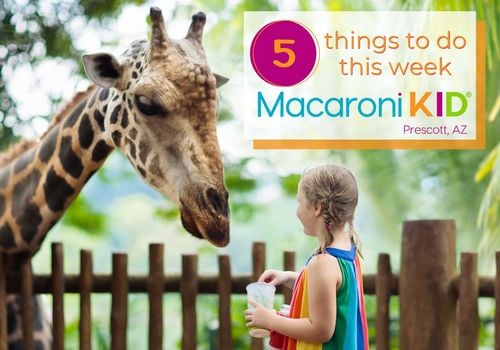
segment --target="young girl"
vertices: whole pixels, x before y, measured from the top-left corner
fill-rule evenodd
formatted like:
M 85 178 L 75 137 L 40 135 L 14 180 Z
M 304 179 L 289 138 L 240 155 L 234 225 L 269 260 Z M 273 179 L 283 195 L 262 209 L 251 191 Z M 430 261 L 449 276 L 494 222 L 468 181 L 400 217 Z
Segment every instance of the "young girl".
M 368 350 L 368 333 L 365 313 L 361 271 L 358 257 L 359 253 L 359 241 L 353 227 L 354 212 L 358 201 L 358 193 L 355 179 L 351 172 L 342 167 L 333 165 L 323 165 L 306 170 L 299 183 L 297 197 L 298 204 L 296 213 L 303 226 L 305 235 L 318 238 L 319 246 L 300 272 L 267 270 L 260 276 L 259 281 L 277 285 L 284 284 L 293 288 L 293 292 L 289 318 L 285 317 L 252 301 L 250 303 L 256 308 L 246 311 L 247 326 L 265 328 L 284 335 L 284 342 L 281 348 L 285 350 L 318 350 L 323 349 Z

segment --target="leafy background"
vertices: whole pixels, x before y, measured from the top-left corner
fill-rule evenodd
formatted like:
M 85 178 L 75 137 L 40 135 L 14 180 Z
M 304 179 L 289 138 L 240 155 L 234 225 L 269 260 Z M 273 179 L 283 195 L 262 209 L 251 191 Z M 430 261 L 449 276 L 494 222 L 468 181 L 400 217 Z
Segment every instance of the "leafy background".
M 457 251 L 478 251 L 481 275 L 494 273 L 494 251 L 500 249 L 499 201 L 500 193 L 500 146 L 498 114 L 500 109 L 499 78 L 500 45 L 499 38 L 500 2 L 484 0 L 405 1 L 357 0 L 296 0 L 292 1 L 248 0 L 187 0 L 167 3 L 141 0 L 62 0 L 0 0 L 0 148 L 4 149 L 24 137 L 33 138 L 42 134 L 54 112 L 77 91 L 88 85 L 80 60 L 81 53 L 106 50 L 118 54 L 130 41 L 148 36 L 146 17 L 149 6 L 156 5 L 163 9 L 170 30 L 186 31 L 191 13 L 203 10 L 209 16 L 203 42 L 213 70 L 232 79 L 220 90 L 219 137 L 224 155 L 226 182 L 230 192 L 232 242 L 228 247 L 218 250 L 189 236 L 180 226 L 178 209 L 141 182 L 121 154 L 115 153 L 92 179 L 46 240 L 63 241 L 65 249 L 65 271 L 75 273 L 79 270 L 78 251 L 83 248 L 92 249 L 96 272 L 109 273 L 112 251 L 128 251 L 130 272 L 147 272 L 147 247 L 150 242 L 167 242 L 165 262 L 167 274 L 180 271 L 180 254 L 199 253 L 200 273 L 216 272 L 216 253 L 230 254 L 233 273 L 248 273 L 251 269 L 251 243 L 258 240 L 267 242 L 268 266 L 281 267 L 281 252 L 295 249 L 299 266 L 314 248 L 315 242 L 304 237 L 300 224 L 295 218 L 295 194 L 299 176 L 306 166 L 327 162 L 344 164 L 357 175 L 361 196 L 355 224 L 363 239 L 365 273 L 375 272 L 378 252 L 390 253 L 394 271 L 398 272 L 402 221 L 415 219 L 450 218 L 457 222 Z M 284 9 L 309 10 L 476 10 L 478 18 L 487 22 L 487 97 L 487 144 L 485 150 L 430 150 L 420 151 L 392 150 L 368 151 L 252 151 L 250 142 L 241 139 L 242 124 L 237 103 L 242 82 L 243 11 Z M 129 298 L 129 346 L 142 349 L 147 339 L 147 301 L 145 296 L 135 295 Z M 202 297 L 198 299 L 200 349 L 213 348 L 217 300 L 213 297 Z M 94 348 L 106 349 L 109 343 L 109 296 L 93 296 Z M 169 326 L 165 339 L 165 349 L 180 347 L 180 306 L 178 295 L 165 295 L 165 321 Z M 249 340 L 242 315 L 245 308 L 245 297 L 233 296 L 234 348 L 248 348 Z M 66 339 L 68 348 L 76 348 L 78 333 L 78 297 L 69 294 L 66 298 Z M 481 300 L 481 348 L 493 348 L 493 304 L 491 300 Z M 34 263 L 36 273 L 49 272 L 50 242 L 45 242 Z M 391 332 L 394 349 L 398 340 L 398 298 L 391 298 Z M 375 306 L 373 298 L 368 298 L 369 315 L 374 315 Z M 52 80 L 54 70 L 60 78 Z

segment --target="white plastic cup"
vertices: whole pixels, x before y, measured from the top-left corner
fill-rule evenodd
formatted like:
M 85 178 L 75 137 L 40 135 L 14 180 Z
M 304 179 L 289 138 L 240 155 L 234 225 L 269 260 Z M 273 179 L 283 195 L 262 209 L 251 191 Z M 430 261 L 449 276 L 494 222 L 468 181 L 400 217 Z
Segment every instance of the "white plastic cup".
M 260 282 L 250 283 L 246 288 L 247 292 L 247 300 L 256 302 L 267 308 L 271 309 L 273 308 L 274 296 L 276 288 L 272 285 L 268 283 Z M 251 327 L 249 333 L 252 337 L 263 338 L 270 335 L 270 331 L 269 330 Z M 248 302 L 248 309 L 254 309 L 254 307 Z

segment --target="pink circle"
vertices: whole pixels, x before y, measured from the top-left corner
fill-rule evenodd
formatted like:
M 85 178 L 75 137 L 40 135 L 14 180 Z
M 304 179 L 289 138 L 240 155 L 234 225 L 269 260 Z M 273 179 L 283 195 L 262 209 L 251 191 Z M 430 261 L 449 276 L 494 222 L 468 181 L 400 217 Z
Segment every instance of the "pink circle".
M 309 77 L 311 73 L 314 69 L 317 61 L 317 45 L 314 37 L 305 26 L 296 22 L 288 20 L 281 20 L 272 22 L 266 25 L 259 30 L 253 39 L 250 50 L 251 62 L 254 69 L 261 79 L 272 85 L 283 86 L 292 86 L 300 83 Z

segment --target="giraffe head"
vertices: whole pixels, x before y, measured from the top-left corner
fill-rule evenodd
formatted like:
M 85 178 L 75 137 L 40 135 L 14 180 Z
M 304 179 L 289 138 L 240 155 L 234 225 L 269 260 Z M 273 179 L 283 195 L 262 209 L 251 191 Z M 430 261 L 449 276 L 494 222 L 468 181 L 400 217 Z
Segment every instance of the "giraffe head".
M 96 97 L 98 107 L 97 113 L 102 113 L 104 120 L 103 126 L 108 144 L 122 150 L 138 173 L 149 185 L 168 197 L 179 207 L 184 228 L 195 236 L 206 239 L 216 246 L 226 246 L 229 241 L 229 223 L 228 194 L 224 184 L 222 160 L 216 133 L 217 105 L 216 88 L 228 80 L 212 73 L 208 65 L 202 44 L 202 34 L 206 16 L 202 12 L 194 15 L 186 37 L 180 40 L 168 38 L 161 10 L 153 7 L 150 12 L 152 35 L 150 41 L 136 41 L 118 58 L 106 53 L 84 55 L 83 59 L 87 74 L 92 81 L 101 87 Z

